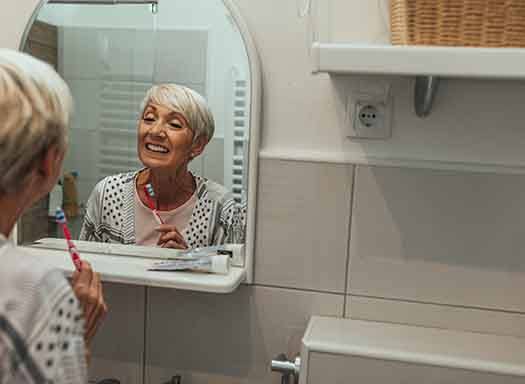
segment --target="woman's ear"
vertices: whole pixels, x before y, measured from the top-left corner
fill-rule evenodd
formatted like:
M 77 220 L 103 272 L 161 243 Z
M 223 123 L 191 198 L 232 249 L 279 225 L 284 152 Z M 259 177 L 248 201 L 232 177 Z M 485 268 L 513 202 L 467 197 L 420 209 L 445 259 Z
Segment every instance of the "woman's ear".
M 37 164 L 37 171 L 47 189 L 48 188 L 52 188 L 55 184 L 61 172 L 62 164 L 65 155 L 64 151 L 61 151 L 56 145 L 52 146 L 46 151 Z
M 201 135 L 193 142 L 192 147 L 190 153 L 190 158 L 192 159 L 200 155 L 203 151 L 205 147 L 208 143 L 208 139 L 203 135 Z

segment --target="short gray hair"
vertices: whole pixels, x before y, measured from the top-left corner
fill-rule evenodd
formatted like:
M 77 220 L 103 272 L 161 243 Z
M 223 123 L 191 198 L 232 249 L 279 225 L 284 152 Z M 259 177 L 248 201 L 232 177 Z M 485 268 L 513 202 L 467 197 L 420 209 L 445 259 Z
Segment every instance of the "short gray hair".
M 191 130 L 195 133 L 194 139 L 204 135 L 209 142 L 214 135 L 215 125 L 213 115 L 204 97 L 192 89 L 178 84 L 169 83 L 167 84 L 161 84 L 153 86 L 147 93 L 141 105 L 141 119 L 148 104 L 152 102 L 163 106 L 181 114 L 187 121 Z
M 67 133 L 72 112 L 72 97 L 66 84 L 51 66 L 29 55 L 12 50 L 0 49 L 0 117 L 0 183 L 0 194 L 4 193 L 15 192 L 24 186 L 26 179 L 32 168 L 50 147 L 55 145 L 64 152 L 67 147 Z

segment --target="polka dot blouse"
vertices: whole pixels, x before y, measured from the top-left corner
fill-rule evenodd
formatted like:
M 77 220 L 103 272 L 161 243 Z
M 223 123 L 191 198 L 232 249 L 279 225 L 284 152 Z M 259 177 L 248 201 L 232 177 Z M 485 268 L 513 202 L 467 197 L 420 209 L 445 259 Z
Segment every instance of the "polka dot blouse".
M 139 171 L 106 177 L 95 186 L 88 201 L 86 213 L 80 235 L 80 240 L 127 244 L 136 244 L 135 215 L 135 181 Z M 227 243 L 244 243 L 245 229 L 246 205 L 235 202 L 231 193 L 225 187 L 210 180 L 195 175 L 197 201 L 194 207 L 188 224 L 182 232 L 187 244 L 192 248 Z

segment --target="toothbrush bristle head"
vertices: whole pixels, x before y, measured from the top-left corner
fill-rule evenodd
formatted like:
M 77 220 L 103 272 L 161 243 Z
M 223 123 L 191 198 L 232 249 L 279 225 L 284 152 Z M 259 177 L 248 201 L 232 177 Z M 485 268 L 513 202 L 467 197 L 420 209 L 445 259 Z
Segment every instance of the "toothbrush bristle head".
M 151 183 L 147 183 L 145 187 L 146 191 L 151 198 L 153 198 L 155 197 L 155 193 L 153 187 Z
M 58 208 L 57 207 L 55 216 L 57 223 L 62 224 L 66 224 L 66 217 L 63 210 L 60 208 Z

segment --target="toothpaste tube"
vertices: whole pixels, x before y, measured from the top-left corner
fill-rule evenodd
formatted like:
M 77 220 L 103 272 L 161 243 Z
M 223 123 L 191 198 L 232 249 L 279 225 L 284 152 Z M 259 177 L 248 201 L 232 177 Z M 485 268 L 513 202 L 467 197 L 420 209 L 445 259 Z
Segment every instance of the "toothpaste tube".
M 185 260 L 181 259 L 159 262 L 154 264 L 152 268 L 149 268 L 150 271 L 192 271 L 205 272 L 219 274 L 228 274 L 230 269 L 230 255 L 214 254 Z
M 218 254 L 221 255 L 228 255 L 235 259 L 240 257 L 243 258 L 244 256 L 244 244 L 224 244 L 220 245 L 216 245 L 212 246 L 200 247 L 182 251 L 178 254 L 182 257 L 193 258 L 197 258 L 206 256 L 210 256 Z

